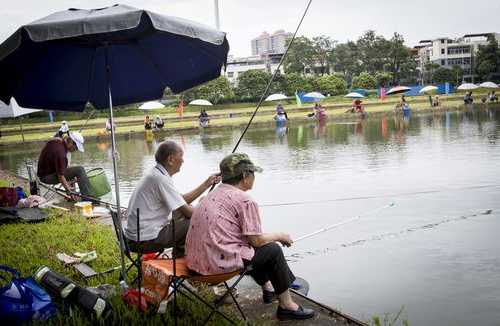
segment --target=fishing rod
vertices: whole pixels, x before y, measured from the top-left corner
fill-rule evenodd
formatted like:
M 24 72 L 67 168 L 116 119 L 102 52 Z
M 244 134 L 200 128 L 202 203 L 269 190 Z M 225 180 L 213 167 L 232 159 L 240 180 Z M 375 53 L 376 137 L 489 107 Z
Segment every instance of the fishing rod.
M 309 0 L 305 10 L 287 47 L 282 57 L 281 58 L 279 63 L 274 72 L 265 89 L 261 96 L 256 108 L 253 113 L 250 119 L 241 135 L 231 153 L 235 153 L 236 150 L 251 124 L 256 114 L 268 92 L 272 83 L 277 75 L 280 71 L 280 68 L 292 45 L 295 39 L 299 29 L 307 13 L 312 2 L 312 0 Z
M 333 224 L 325 227 L 318 230 L 301 236 L 293 240 L 294 243 L 314 236 L 321 233 L 325 232 L 340 226 L 343 225 L 347 224 L 360 219 L 363 217 L 369 216 L 386 208 L 392 207 L 396 206 L 394 202 L 392 202 L 388 204 L 377 208 L 362 214 L 356 216 L 338 223 Z

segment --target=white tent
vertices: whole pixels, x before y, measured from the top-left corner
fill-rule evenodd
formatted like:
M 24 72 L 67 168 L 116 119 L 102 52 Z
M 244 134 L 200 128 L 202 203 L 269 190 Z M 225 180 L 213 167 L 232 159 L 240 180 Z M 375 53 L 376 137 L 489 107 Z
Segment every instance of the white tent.
M 161 103 L 157 101 L 151 101 L 143 103 L 139 108 L 141 110 L 147 110 L 162 109 L 166 107 Z
M 1 101 L 0 102 L 0 119 L 3 118 L 14 118 L 36 112 L 41 111 L 40 109 L 32 109 L 20 107 L 17 103 L 14 98 L 11 98 L 10 103 L 11 104 L 7 105 Z M 21 119 L 19 120 L 20 124 L 20 128 L 23 142 L 25 141 L 23 128 Z
M 213 104 L 207 100 L 201 99 L 197 99 L 192 101 L 187 105 L 193 105 L 208 106 L 212 106 Z
M 277 94 L 272 94 L 267 97 L 266 97 L 265 101 L 270 101 L 283 100 L 287 99 L 287 96 L 283 94 L 279 93 L 275 93 Z

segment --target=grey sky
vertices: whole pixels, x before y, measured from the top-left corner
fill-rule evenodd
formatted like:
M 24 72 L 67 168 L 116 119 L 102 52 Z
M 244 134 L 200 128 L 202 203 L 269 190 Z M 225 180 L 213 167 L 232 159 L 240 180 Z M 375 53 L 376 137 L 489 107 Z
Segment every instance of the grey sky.
M 428 0 L 408 1 L 394 0 L 376 1 L 360 0 L 356 1 L 340 0 L 313 0 L 311 7 L 299 31 L 299 35 L 313 36 L 326 35 L 340 42 L 355 40 L 367 30 L 372 29 L 387 38 L 391 37 L 394 32 L 402 33 L 408 46 L 414 46 L 419 40 L 437 38 L 442 36 L 457 37 L 470 33 L 500 32 L 500 0 L 466 0 L 444 1 Z M 264 31 L 272 32 L 281 28 L 293 33 L 308 0 L 219 0 L 221 29 L 227 32 L 232 54 L 240 56 L 251 55 L 250 40 Z M 0 13 L 0 41 L 2 42 L 20 26 L 45 16 L 53 12 L 72 8 L 97 8 L 111 5 L 117 2 L 106 0 L 45 0 L 16 0 L 12 1 L 2 0 L 2 9 Z M 215 24 L 213 0 L 123 0 L 121 3 L 167 15 L 179 16 L 212 26 Z

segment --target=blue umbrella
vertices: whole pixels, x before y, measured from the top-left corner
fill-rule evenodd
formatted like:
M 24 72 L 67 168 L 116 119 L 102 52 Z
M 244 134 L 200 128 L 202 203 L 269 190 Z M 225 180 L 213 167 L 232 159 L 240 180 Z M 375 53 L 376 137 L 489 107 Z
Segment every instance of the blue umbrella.
M 20 28 L 0 45 L 0 99 L 7 104 L 12 96 L 23 107 L 68 111 L 83 111 L 88 102 L 98 109 L 109 107 L 111 122 L 113 126 L 113 104 L 118 105 L 160 99 L 166 87 L 177 93 L 220 76 L 221 68 L 226 64 L 229 47 L 225 33 L 184 19 L 169 17 L 123 5 L 115 5 L 110 7 L 92 10 L 72 9 L 55 13 Z M 111 128 L 116 199 L 116 204 L 120 208 L 119 183 L 117 171 L 114 129 Z

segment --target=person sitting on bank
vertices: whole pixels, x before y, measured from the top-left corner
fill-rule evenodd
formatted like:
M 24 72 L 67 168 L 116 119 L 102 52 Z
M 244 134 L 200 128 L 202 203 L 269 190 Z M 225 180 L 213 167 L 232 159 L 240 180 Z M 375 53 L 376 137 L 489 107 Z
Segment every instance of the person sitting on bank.
M 62 121 L 59 129 L 54 136 L 55 137 L 57 137 L 62 138 L 64 135 L 69 136 L 69 126 L 67 122 L 66 121 Z
M 437 95 L 435 95 L 434 99 L 433 97 L 432 106 L 434 107 L 438 107 L 440 104 L 439 96 Z
M 201 109 L 200 113 L 198 117 L 199 121 L 199 125 L 203 127 L 207 126 L 210 120 L 209 116 L 205 109 Z
M 113 129 L 116 130 L 116 123 L 111 124 L 111 118 L 108 118 L 105 125 L 106 131 L 111 132 L 112 125 L 113 125 Z
M 495 95 L 495 91 L 492 91 L 489 95 L 488 99 L 490 103 L 491 102 L 498 102 L 498 98 L 496 94 Z
M 276 295 L 279 302 L 277 316 L 280 320 L 295 319 L 305 319 L 313 317 L 315 312 L 311 309 L 303 308 L 293 301 L 289 289 L 295 278 L 287 263 L 282 250 L 277 242 L 289 247 L 293 242 L 289 234 L 283 233 L 263 233 L 258 205 L 246 192 L 253 188 L 255 177 L 254 172 L 262 172 L 261 168 L 254 165 L 246 154 L 235 153 L 227 156 L 220 162 L 220 170 L 223 183 L 203 198 L 196 208 L 192 217 L 186 241 L 186 260 L 188 268 L 202 275 L 209 275 L 227 273 L 239 270 L 246 266 L 251 265 L 252 269 L 249 273 L 262 288 L 264 303 L 271 303 Z
M 145 118 L 144 122 L 144 126 L 145 130 L 152 130 L 152 123 L 148 115 Z
M 37 174 L 41 182 L 48 184 L 56 184 L 61 183 L 72 200 L 78 200 L 78 196 L 74 195 L 74 190 L 68 181 L 76 178 L 80 191 L 82 195 L 91 195 L 90 184 L 86 173 L 83 167 L 79 166 L 68 167 L 67 153 L 77 151 L 84 152 L 84 137 L 78 132 L 70 132 L 69 135 L 62 138 L 55 138 L 47 142 L 40 154 L 38 162 Z
M 154 123 L 156 129 L 162 129 L 164 126 L 164 122 L 160 117 L 158 114 L 155 118 Z
M 174 185 L 172 176 L 179 172 L 184 161 L 182 148 L 176 143 L 172 141 L 164 141 L 157 149 L 155 155 L 156 164 L 149 172 L 144 175 L 131 195 L 127 211 L 127 221 L 125 229 L 125 237 L 131 250 L 149 252 L 160 251 L 166 248 L 174 247 L 174 239 L 172 233 L 172 218 L 175 218 L 175 243 L 174 254 L 178 257 L 184 256 L 184 242 L 194 208 L 190 204 L 212 185 L 218 183 L 221 179 L 216 175 L 210 176 L 192 191 L 182 195 Z M 139 209 L 140 231 L 140 243 L 137 242 L 137 209 Z
M 276 115 L 285 115 L 283 116 L 287 119 L 285 120 L 289 120 L 289 119 L 285 110 L 282 104 L 280 103 L 279 103 L 276 108 Z
M 466 94 L 465 92 L 464 99 L 464 104 L 472 104 L 473 102 L 472 92 L 467 92 Z

